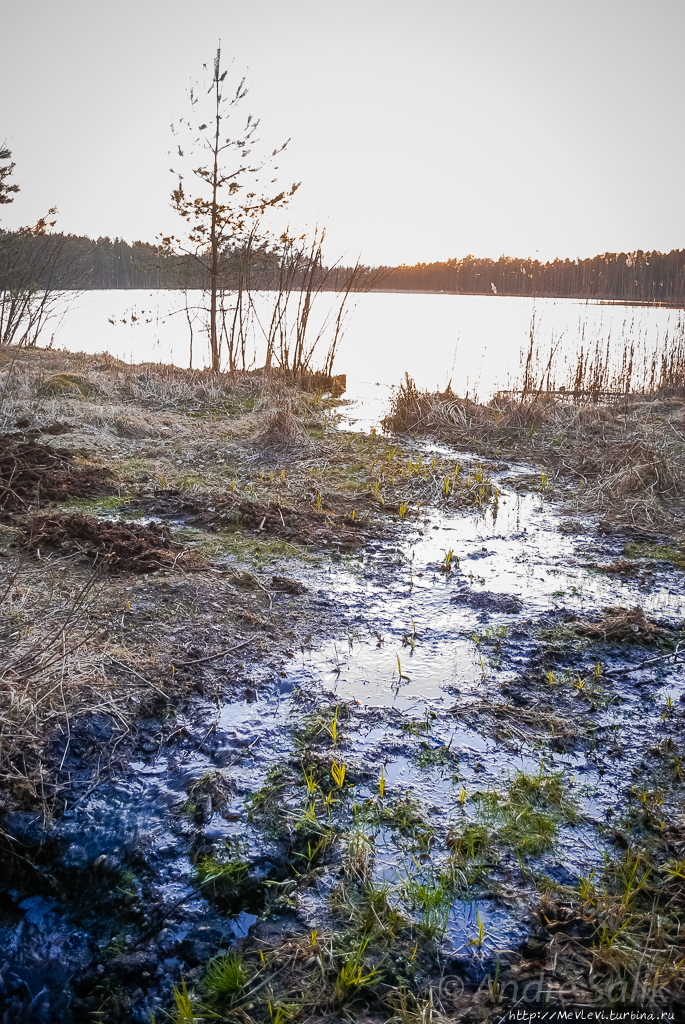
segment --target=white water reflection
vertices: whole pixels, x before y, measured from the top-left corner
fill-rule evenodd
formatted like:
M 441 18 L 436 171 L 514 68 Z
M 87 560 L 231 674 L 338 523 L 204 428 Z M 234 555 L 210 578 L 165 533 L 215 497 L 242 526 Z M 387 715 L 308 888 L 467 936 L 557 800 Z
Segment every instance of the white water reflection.
M 369 706 L 396 707 L 409 712 L 418 702 L 438 708 L 445 699 L 445 689 L 475 698 L 482 692 L 484 677 L 493 675 L 487 663 L 487 649 L 481 650 L 473 639 L 487 627 L 510 626 L 523 615 L 538 616 L 557 608 L 566 608 L 580 615 L 596 616 L 608 605 L 642 606 L 648 616 L 666 617 L 678 624 L 682 619 L 685 603 L 677 574 L 665 575 L 653 590 L 644 593 L 635 579 L 598 572 L 594 566 L 596 555 L 582 535 L 564 534 L 559 528 L 563 517 L 557 508 L 535 493 L 520 495 L 503 484 L 497 514 L 491 507 L 482 515 L 430 513 L 423 522 L 405 524 L 405 539 L 394 552 L 385 548 L 366 555 L 366 570 L 331 568 L 329 588 L 355 609 L 360 632 L 370 632 L 370 638 L 334 642 L 306 655 L 288 673 L 297 686 L 319 679 L 326 689 Z M 484 615 L 473 598 L 481 593 L 492 598 L 510 597 L 518 601 L 509 614 L 495 606 Z M 440 572 L 447 550 L 453 550 L 455 567 L 448 573 Z M 464 590 L 469 594 L 465 602 L 458 599 Z
M 518 375 L 521 349 L 527 349 L 534 314 L 536 341 L 544 354 L 556 343 L 571 362 L 580 345 L 593 348 L 596 342 L 609 343 L 619 352 L 632 341 L 640 352 L 650 352 L 662 345 L 666 336 L 680 330 L 682 311 L 655 307 L 630 307 L 564 299 L 379 292 L 358 296 L 336 362 L 336 371 L 348 373 L 347 397 L 362 403 L 347 412 L 354 429 L 367 428 L 383 414 L 390 389 L 407 371 L 421 388 L 444 388 L 451 379 L 453 391 L 486 399 L 497 389 L 505 387 Z M 89 353 L 107 351 L 127 362 L 164 362 L 187 368 L 190 360 L 190 337 L 182 293 L 174 291 L 109 291 L 86 292 L 74 299 L 52 338 L 54 346 Z M 314 303 L 311 326 L 314 333 L 337 303 L 337 295 L 324 293 Z M 193 366 L 208 365 L 207 341 L 195 328 Z M 264 357 L 263 342 L 256 336 L 248 354 L 251 365 L 260 365 Z M 273 298 L 267 292 L 256 297 L 257 309 L 263 320 Z M 319 360 L 323 362 L 325 338 Z

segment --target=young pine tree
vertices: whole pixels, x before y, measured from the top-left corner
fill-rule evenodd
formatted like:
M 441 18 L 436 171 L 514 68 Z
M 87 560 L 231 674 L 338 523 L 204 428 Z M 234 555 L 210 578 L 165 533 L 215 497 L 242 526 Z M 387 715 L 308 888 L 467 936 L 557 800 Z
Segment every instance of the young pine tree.
M 190 172 L 178 173 L 178 185 L 171 193 L 172 208 L 187 222 L 184 237 L 168 236 L 163 241 L 168 251 L 186 255 L 193 262 L 208 296 L 208 330 L 213 370 L 219 371 L 221 361 L 219 319 L 219 299 L 230 281 L 237 253 L 255 249 L 263 216 L 268 210 L 285 207 L 299 185 L 278 191 L 273 177 L 263 187 L 261 179 L 275 172 L 274 162 L 287 146 L 286 142 L 266 156 L 259 156 L 258 121 L 249 113 L 242 119 L 243 102 L 247 94 L 244 77 L 232 93 L 225 83 L 227 72 L 221 69 L 221 47 L 215 55 L 209 87 L 202 90 L 196 85 L 189 89 L 190 115 L 171 127 L 176 140 L 176 158 L 189 164 Z

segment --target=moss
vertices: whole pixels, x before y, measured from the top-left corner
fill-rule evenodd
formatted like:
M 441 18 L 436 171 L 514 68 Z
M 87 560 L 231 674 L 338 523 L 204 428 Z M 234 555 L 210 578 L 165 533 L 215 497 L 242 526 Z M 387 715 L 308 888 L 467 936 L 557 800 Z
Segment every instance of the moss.
M 679 545 L 662 545 L 636 544 L 625 545 L 623 552 L 624 556 L 631 559 L 646 559 L 668 563 L 681 570 L 685 570 L 685 546 Z
M 42 397 L 65 396 L 79 396 L 88 397 L 96 393 L 98 389 L 94 384 L 80 375 L 70 373 L 60 372 L 46 379 L 38 390 L 38 395 Z
M 181 527 L 173 533 L 175 538 L 209 558 L 218 556 L 229 557 L 238 563 L 261 569 L 276 560 L 293 559 L 309 563 L 317 559 L 306 550 L 288 542 L 274 538 L 257 539 L 253 536 L 244 534 L 237 523 L 224 528 L 218 533 L 212 533 L 193 527 Z
M 120 518 L 135 520 L 141 518 L 142 513 L 131 508 L 126 497 L 114 496 L 99 498 L 74 498 L 64 502 L 60 502 L 60 508 L 67 512 L 77 512 L 87 516 L 102 518 L 114 516 Z

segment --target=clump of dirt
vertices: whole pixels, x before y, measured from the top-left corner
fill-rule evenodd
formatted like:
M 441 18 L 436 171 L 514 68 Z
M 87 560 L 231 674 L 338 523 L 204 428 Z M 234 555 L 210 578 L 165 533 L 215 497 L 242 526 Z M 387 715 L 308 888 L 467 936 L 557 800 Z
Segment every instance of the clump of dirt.
M 613 562 L 595 566 L 596 572 L 612 575 L 634 575 L 640 570 L 634 563 L 624 558 L 616 558 Z
M 70 432 L 74 429 L 73 425 L 67 422 L 57 421 L 42 427 L 30 428 L 30 419 L 26 417 L 22 417 L 14 423 L 16 429 L 23 432 L 30 437 L 38 436 L 45 434 L 56 436 Z
M 599 622 L 593 623 L 582 620 L 573 620 L 572 625 L 576 632 L 591 639 L 609 641 L 629 641 L 634 643 L 651 644 L 670 638 L 672 634 L 670 630 L 661 627 L 647 619 L 643 611 L 639 606 L 629 609 L 618 606 L 603 608 L 604 616 Z
M 521 600 L 513 595 L 503 594 L 484 591 L 474 591 L 470 589 L 464 589 L 450 598 L 450 603 L 467 606 L 479 610 L 483 613 L 494 613 L 517 614 L 521 611 L 523 606 Z
M 307 589 L 305 585 L 298 581 L 288 577 L 274 575 L 272 578 L 272 586 L 275 591 L 289 594 L 298 595 L 305 593 Z
M 103 468 L 86 468 L 74 464 L 74 456 L 69 452 L 38 441 L 5 434 L 0 436 L 0 516 L 5 516 L 9 513 L 28 510 L 31 506 L 54 500 L 63 500 L 69 497 L 91 497 L 98 494 L 111 494 L 116 490 L 114 478 L 110 472 Z
M 209 497 L 185 494 L 169 490 L 165 490 L 139 496 L 141 497 L 132 499 L 130 508 L 161 518 L 212 531 L 217 531 L 236 523 L 236 518 L 233 509 L 233 502 L 219 497 Z
M 19 543 L 25 550 L 34 551 L 41 547 L 55 547 L 66 553 L 81 551 L 111 569 L 138 572 L 149 572 L 179 564 L 186 568 L 199 568 L 202 563 L 198 556 L 183 551 L 182 545 L 172 541 L 168 528 L 154 525 L 144 526 L 118 522 L 107 522 L 79 514 L 59 514 L 36 517 L 25 525 Z
M 369 524 L 360 522 L 345 516 L 333 515 L 325 510 L 287 508 L 272 504 L 239 500 L 235 506 L 240 522 L 246 527 L 255 531 L 274 535 L 304 544 L 335 544 L 347 549 L 357 547 L 363 544 L 370 529 Z
M 328 498 L 319 511 L 315 507 L 290 508 L 269 502 L 265 503 L 245 499 L 196 497 L 165 492 L 134 500 L 133 505 L 157 517 L 182 520 L 185 524 L 215 531 L 238 525 L 262 535 L 273 536 L 306 545 L 334 545 L 343 549 L 353 549 L 364 544 L 369 535 L 380 536 L 381 530 L 367 521 L 333 511 L 328 506 L 333 503 Z

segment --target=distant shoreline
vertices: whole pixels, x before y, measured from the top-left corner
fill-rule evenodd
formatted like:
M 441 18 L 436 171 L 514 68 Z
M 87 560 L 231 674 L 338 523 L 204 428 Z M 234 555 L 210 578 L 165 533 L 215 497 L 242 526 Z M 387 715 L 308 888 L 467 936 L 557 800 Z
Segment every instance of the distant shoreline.
M 685 301 L 680 302 L 664 300 L 646 300 L 563 295 L 511 293 L 473 292 L 420 289 L 373 288 L 366 292 L 360 292 L 355 294 L 371 294 L 434 295 L 480 297 L 490 299 L 514 298 L 564 300 L 602 305 L 644 307 L 653 308 L 685 309 Z M 61 290 L 65 292 L 73 291 L 82 293 L 95 292 L 127 292 L 131 291 L 148 292 L 203 292 L 202 288 L 149 287 L 141 285 L 126 287 L 66 288 Z M 279 290 L 274 288 L 261 288 L 254 291 L 273 292 Z M 343 289 L 322 289 L 322 292 L 334 293 Z

